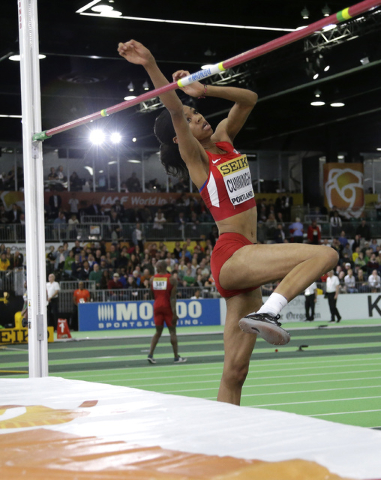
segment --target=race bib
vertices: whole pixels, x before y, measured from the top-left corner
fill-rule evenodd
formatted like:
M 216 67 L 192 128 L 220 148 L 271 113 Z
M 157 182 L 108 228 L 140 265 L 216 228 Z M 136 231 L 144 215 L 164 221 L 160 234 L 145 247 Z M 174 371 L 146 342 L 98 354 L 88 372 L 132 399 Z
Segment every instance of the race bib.
M 168 278 L 166 277 L 155 277 L 153 281 L 153 289 L 156 290 L 166 290 L 167 288 L 167 284 Z
M 255 197 L 252 186 L 251 177 L 248 161 L 246 155 L 242 155 L 241 157 L 235 158 L 217 166 L 218 169 L 223 177 L 225 184 L 231 203 L 235 206 L 239 205 Z

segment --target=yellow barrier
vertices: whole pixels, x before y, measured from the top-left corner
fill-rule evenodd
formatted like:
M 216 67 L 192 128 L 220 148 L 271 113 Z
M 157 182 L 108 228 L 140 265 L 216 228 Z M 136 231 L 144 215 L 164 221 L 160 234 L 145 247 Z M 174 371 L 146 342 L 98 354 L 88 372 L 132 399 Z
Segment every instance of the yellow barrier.
M 28 328 L 22 328 L 24 327 L 18 328 L 17 327 L 12 329 L 0 329 L 0 344 L 28 343 Z M 47 327 L 48 335 L 48 342 L 50 343 L 54 342 L 54 327 Z

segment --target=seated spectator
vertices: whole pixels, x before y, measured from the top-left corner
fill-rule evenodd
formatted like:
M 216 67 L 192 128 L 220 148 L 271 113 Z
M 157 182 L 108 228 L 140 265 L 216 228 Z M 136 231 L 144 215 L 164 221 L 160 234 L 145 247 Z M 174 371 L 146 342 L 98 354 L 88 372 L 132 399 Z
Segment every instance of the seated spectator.
M 7 257 L 5 252 L 2 252 L 0 256 L 0 271 L 5 271 L 9 269 L 10 267 L 10 261 Z
M 289 228 L 291 236 L 291 241 L 295 243 L 303 243 L 304 228 L 302 223 L 300 222 L 300 218 L 296 216 L 295 221 L 295 222 L 290 225 Z
M 195 290 L 193 297 L 192 295 L 191 299 L 197 299 L 195 300 L 202 298 L 201 295 L 201 291 L 200 289 L 196 289 L 196 292 Z
M 71 174 L 70 179 L 70 190 L 73 191 L 80 191 L 82 188 L 82 181 L 78 176 L 78 175 L 75 171 Z
M 68 179 L 67 178 L 64 173 L 64 169 L 62 165 L 60 165 L 56 173 L 57 179 L 62 182 L 64 182 Z
M 331 228 L 332 236 L 336 236 L 341 230 L 342 226 L 342 221 L 337 210 L 336 209 L 333 213 L 333 217 L 332 215 L 330 219 L 330 224 Z
M 270 213 L 266 221 L 265 222 L 266 232 L 266 236 L 268 240 L 273 241 L 277 228 L 277 222 L 276 222 L 274 213 Z
M 277 229 L 275 230 L 273 239 L 275 243 L 285 243 L 285 234 L 283 230 L 283 225 L 280 223 L 277 224 Z
M 368 278 L 368 283 L 371 289 L 371 293 L 375 293 L 380 291 L 381 279 L 379 275 L 378 276 L 378 271 L 375 269 L 374 269 L 371 274 Z
M 53 221 L 54 227 L 54 235 L 55 239 L 63 238 L 65 237 L 66 223 L 66 218 L 63 212 L 61 211 L 60 211 L 57 218 Z
M 73 274 L 72 273 L 72 264 L 73 264 L 75 260 L 75 256 L 73 251 L 71 250 L 70 250 L 68 255 L 65 260 L 64 267 L 64 271 L 69 275 Z
M 15 268 L 22 268 L 24 263 L 24 258 L 23 254 L 18 251 L 20 250 L 16 250 L 13 256 L 13 263 L 12 267 Z
M 8 223 L 18 224 L 20 223 L 20 219 L 21 211 L 18 206 L 14 203 L 13 205 L 12 203 L 12 208 L 10 212 L 8 214 Z
M 372 253 L 368 262 L 367 263 L 367 271 L 369 276 L 375 269 L 376 271 L 379 269 L 379 265 L 377 261 L 376 256 L 374 253 Z
M 346 273 L 344 271 L 340 271 L 340 274 L 339 272 L 338 277 L 340 284 L 339 292 L 342 293 L 346 293 L 346 286 L 344 282 L 344 277 L 345 279 Z
M 312 220 L 311 225 L 308 227 L 307 234 L 308 243 L 316 245 L 320 245 L 321 241 L 321 231 L 320 227 L 317 223 L 316 220 Z
M 195 282 L 196 279 L 195 278 L 193 275 L 192 268 L 190 264 L 189 263 L 184 274 L 183 279 L 183 285 L 186 286 L 193 286 Z
M 48 175 L 48 180 L 55 180 L 57 179 L 57 175 L 55 171 L 55 169 L 56 168 L 52 167 L 51 166 L 50 171 Z
M 108 289 L 108 284 L 110 280 L 110 273 L 108 269 L 101 270 L 102 272 L 102 276 L 100 282 L 100 288 L 101 290 L 105 290 Z
M 361 222 L 361 223 L 357 228 L 355 234 L 359 236 L 367 241 L 370 241 L 371 237 L 371 233 L 369 225 L 365 222 L 367 221 L 363 219 Z
M 153 228 L 159 230 L 163 230 L 163 224 L 166 223 L 166 220 L 161 210 L 162 209 L 159 209 L 155 216 Z
M 95 285 L 96 289 L 100 289 L 100 284 L 102 276 L 102 272 L 100 269 L 99 265 L 96 263 L 94 263 L 93 268 L 89 275 L 89 280 L 91 281 L 95 281 Z
M 78 279 L 80 279 L 81 274 L 83 266 L 80 260 L 80 254 L 76 254 L 74 257 L 74 262 L 72 262 L 71 267 L 71 272 L 72 276 Z
M 130 178 L 128 178 L 126 182 L 126 186 L 129 192 L 141 192 L 141 185 L 139 180 L 137 177 L 135 172 L 133 172 Z
M 344 281 L 346 288 L 347 293 L 358 293 L 358 289 L 356 287 L 356 280 L 353 274 L 353 270 L 351 269 L 349 269 L 347 274 L 344 278 Z
M 79 223 L 78 219 L 76 214 L 73 213 L 70 218 L 68 222 L 69 227 L 68 228 L 69 232 L 69 236 L 72 240 L 73 239 L 77 237 L 77 226 Z
M 178 228 L 181 232 L 185 226 L 187 219 L 186 221 L 185 213 L 181 211 L 180 211 L 177 218 L 176 223 L 178 224 Z
M 370 291 L 369 287 L 366 281 L 365 274 L 364 276 L 364 272 L 360 267 L 357 271 L 357 276 L 356 278 L 357 286 L 359 293 L 366 293 Z
M 123 287 L 123 285 L 121 281 L 120 280 L 120 276 L 118 273 L 114 273 L 112 279 L 109 280 L 107 284 L 108 291 L 109 290 L 122 289 Z
M 144 249 L 144 238 L 142 229 L 140 223 L 137 223 L 132 233 L 132 241 L 136 248 L 138 245 L 142 252 Z
M 89 263 L 86 259 L 83 263 L 83 267 L 80 273 L 80 274 L 79 278 L 82 280 L 88 280 L 90 275 L 91 271 L 89 264 Z

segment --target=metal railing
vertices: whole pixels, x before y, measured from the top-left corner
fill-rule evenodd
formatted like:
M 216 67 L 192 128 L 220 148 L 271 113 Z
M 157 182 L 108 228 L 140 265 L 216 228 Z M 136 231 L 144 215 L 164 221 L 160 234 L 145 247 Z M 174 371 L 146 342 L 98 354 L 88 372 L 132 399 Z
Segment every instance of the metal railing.
M 107 223 L 89 224 L 83 223 L 75 225 L 47 223 L 45 227 L 45 238 L 47 242 L 56 242 L 82 240 L 80 241 L 102 239 L 108 241 L 119 239 L 130 240 L 136 224 L 132 223 L 115 224 Z M 177 240 L 184 241 L 188 238 L 193 239 L 207 238 L 211 231 L 214 223 L 207 222 L 198 224 L 188 223 L 181 225 L 174 223 L 165 223 L 162 229 L 157 229 L 154 223 L 141 223 L 141 229 L 146 241 L 173 241 Z M 347 238 L 354 238 L 357 228 L 360 224 L 359 219 L 348 222 L 343 222 L 341 227 L 335 230 L 329 223 L 319 223 L 322 238 L 339 237 L 340 231 L 345 230 Z M 15 224 L 1 224 L 0 229 L 0 243 L 25 242 L 25 225 Z M 276 227 L 269 227 L 264 223 L 258 222 L 258 239 L 263 242 L 273 242 Z M 381 238 L 381 221 L 368 222 L 373 238 Z M 283 228 L 286 238 L 290 238 L 289 227 L 291 223 L 285 223 Z M 305 223 L 303 232 L 307 232 L 309 224 Z
M 92 302 L 117 302 L 140 301 L 153 300 L 152 291 L 149 289 L 135 288 L 112 290 L 95 290 L 95 282 L 89 281 L 85 282 L 84 288 L 89 290 Z M 76 307 L 73 302 L 73 293 L 78 287 L 78 281 L 66 281 L 60 283 L 61 290 L 59 296 L 59 311 L 67 313 L 74 312 Z M 200 290 L 200 298 L 206 299 L 209 298 L 221 298 L 215 287 L 180 287 L 178 290 L 177 300 L 189 299 L 195 296 L 196 291 Z M 372 287 L 367 281 L 355 283 L 354 290 L 350 289 L 342 282 L 340 284 L 340 294 L 361 293 L 371 293 L 380 292 L 380 286 Z M 262 293 L 263 297 L 269 296 L 276 287 L 276 284 L 267 284 L 262 287 Z M 316 282 L 318 288 L 325 292 L 326 282 Z
M 19 268 L 5 271 L 0 271 L 0 292 L 4 292 L 11 293 L 18 296 L 24 294 L 25 289 L 24 285 L 26 280 L 26 274 L 24 268 Z
M 135 288 L 112 290 L 95 290 L 95 282 L 85 282 L 84 288 L 89 290 L 92 302 L 117 302 L 140 301 L 153 300 L 152 291 L 149 289 Z M 61 290 L 59 296 L 59 311 L 67 313 L 74 312 L 76 307 L 73 302 L 73 293 L 78 287 L 78 282 L 66 282 L 60 282 Z M 214 287 L 182 287 L 178 289 L 177 299 L 189 299 L 194 296 L 197 290 L 200 290 L 200 298 L 219 298 L 220 296 Z

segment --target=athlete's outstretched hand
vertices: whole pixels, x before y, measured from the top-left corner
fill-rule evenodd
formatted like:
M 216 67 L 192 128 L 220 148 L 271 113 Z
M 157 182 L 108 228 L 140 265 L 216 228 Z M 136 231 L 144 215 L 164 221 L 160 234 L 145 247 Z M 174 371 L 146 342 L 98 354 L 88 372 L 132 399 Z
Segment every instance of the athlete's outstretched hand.
M 118 51 L 121 56 L 131 63 L 146 66 L 155 61 L 153 56 L 149 50 L 142 44 L 134 40 L 131 40 L 125 43 L 119 43 L 118 47 Z
M 199 97 L 203 95 L 204 93 L 204 85 L 199 82 L 195 82 L 185 87 L 181 88 L 187 95 L 194 97 Z M 176 82 L 180 79 L 190 75 L 189 71 L 180 70 L 176 71 L 173 75 L 173 80 Z

